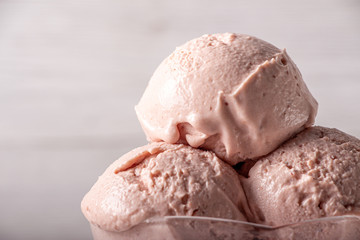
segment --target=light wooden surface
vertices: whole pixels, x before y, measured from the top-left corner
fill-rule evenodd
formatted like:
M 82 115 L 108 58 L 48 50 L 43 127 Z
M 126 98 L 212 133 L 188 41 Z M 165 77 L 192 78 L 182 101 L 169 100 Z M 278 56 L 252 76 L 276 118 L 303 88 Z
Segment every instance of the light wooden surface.
M 284 0 L 238 1 L 234 0 L 218 1 L 176 1 L 156 0 L 152 1 L 88 0 L 0 0 L 0 207 L 0 240 L 22 239 L 91 239 L 88 225 L 80 211 L 80 202 L 83 196 L 109 164 L 122 154 L 145 143 L 145 138 L 137 121 L 133 107 L 139 99 L 149 78 L 156 67 L 177 45 L 205 33 L 226 32 L 237 32 L 251 34 L 266 40 L 281 48 L 285 47 L 302 72 L 305 80 L 320 106 L 316 124 L 338 128 L 360 138 L 360 3 L 355 0 L 320 0 L 288 1 Z

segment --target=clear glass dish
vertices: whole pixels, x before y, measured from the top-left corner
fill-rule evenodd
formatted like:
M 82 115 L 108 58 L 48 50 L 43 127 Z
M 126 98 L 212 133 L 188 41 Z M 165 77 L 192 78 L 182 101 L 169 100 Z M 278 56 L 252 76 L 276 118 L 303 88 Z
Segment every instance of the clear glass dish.
M 91 226 L 94 240 L 146 239 L 153 240 L 159 240 L 163 239 L 170 240 L 198 240 L 202 239 L 211 240 L 236 240 L 240 239 L 253 240 L 287 239 L 298 240 L 310 239 L 343 240 L 355 240 L 360 239 L 360 216 L 348 215 L 346 216 L 328 217 L 275 227 L 233 220 L 216 218 L 202 217 L 170 216 L 149 219 L 142 223 L 124 232 L 113 232 L 105 231 L 93 225 Z

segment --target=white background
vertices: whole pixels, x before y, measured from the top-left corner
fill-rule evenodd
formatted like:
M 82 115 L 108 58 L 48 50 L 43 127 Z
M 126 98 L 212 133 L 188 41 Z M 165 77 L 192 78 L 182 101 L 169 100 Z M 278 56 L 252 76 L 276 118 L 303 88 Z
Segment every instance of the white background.
M 206 33 L 227 32 L 245 33 L 259 37 L 287 50 L 300 69 L 309 88 L 320 104 L 316 124 L 340 129 L 358 137 L 360 133 L 360 2 L 355 0 L 317 0 L 290 1 L 284 0 L 240 1 L 232 0 L 218 1 L 114 0 L 0 0 L 0 240 L 79 239 L 91 239 L 88 223 L 80 212 L 80 202 L 83 196 L 110 163 L 126 152 L 146 142 L 133 108 L 141 96 L 152 73 L 160 62 L 178 46 L 186 41 Z

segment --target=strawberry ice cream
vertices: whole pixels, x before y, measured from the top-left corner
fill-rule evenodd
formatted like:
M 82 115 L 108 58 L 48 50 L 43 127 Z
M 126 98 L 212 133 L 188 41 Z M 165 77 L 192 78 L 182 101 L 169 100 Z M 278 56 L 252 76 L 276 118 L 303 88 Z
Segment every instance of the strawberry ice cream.
M 146 239 L 302 239 L 360 239 L 360 217 L 326 221 L 319 220 L 311 223 L 302 221 L 330 216 L 360 215 L 360 140 L 335 129 L 313 127 L 318 105 L 306 86 L 298 69 L 285 51 L 255 37 L 239 34 L 225 33 L 208 35 L 192 40 L 179 47 L 161 63 L 154 73 L 139 103 L 135 108 L 140 123 L 150 143 L 129 152 L 111 164 L 86 195 L 81 204 L 82 211 L 90 223 L 95 240 Z M 165 223 L 169 217 L 180 217 L 171 224 Z M 201 217 L 215 217 L 209 220 Z
M 250 169 L 248 178 L 242 180 L 252 214 L 248 219 L 254 222 L 277 226 L 321 217 L 345 215 L 360 215 L 360 140 L 335 129 L 320 127 L 312 127 L 300 133 L 294 138 L 288 141 L 270 154 L 258 160 Z
M 226 33 L 222 34 L 205 35 L 190 41 L 179 47 L 168 57 L 162 62 L 153 75 L 139 103 L 135 108 L 139 120 L 147 136 L 149 141 L 164 141 L 170 143 L 185 143 L 196 148 L 202 148 L 214 151 L 219 157 L 231 164 L 235 164 L 246 159 L 253 159 L 269 153 L 284 141 L 301 130 L 312 125 L 317 111 L 317 103 L 308 90 L 298 69 L 288 55 L 285 50 L 281 50 L 266 42 L 251 36 L 236 34 Z
M 247 205 L 242 188 L 236 171 L 229 165 L 220 160 L 214 153 L 193 148 L 180 144 L 175 145 L 164 143 L 151 143 L 151 144 L 135 149 L 111 164 L 84 198 L 81 205 L 84 214 L 91 224 L 96 233 L 105 231 L 110 232 L 120 232 L 131 228 L 152 217 L 177 215 L 184 216 L 205 216 L 241 220 L 246 220 L 243 214 L 243 210 Z

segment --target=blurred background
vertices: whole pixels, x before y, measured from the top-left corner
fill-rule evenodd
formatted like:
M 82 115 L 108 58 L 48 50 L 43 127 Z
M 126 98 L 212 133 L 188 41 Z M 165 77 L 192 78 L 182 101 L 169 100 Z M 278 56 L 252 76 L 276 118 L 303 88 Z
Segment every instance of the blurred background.
M 91 234 L 87 223 L 80 210 L 81 199 L 109 164 L 126 152 L 146 142 L 134 111 L 134 106 L 138 101 L 157 65 L 179 45 L 186 41 L 206 33 L 229 32 L 245 33 L 256 36 L 287 50 L 300 69 L 309 88 L 320 104 L 316 124 L 338 128 L 360 138 L 360 2 L 356 0 L 316 0 L 291 1 L 281 0 L 241 1 L 233 0 L 217 1 L 185 0 L 181 1 L 147 0 L 0 0 L 0 236 L 0 240 L 47 239 L 57 240 L 64 239 L 91 239 Z

